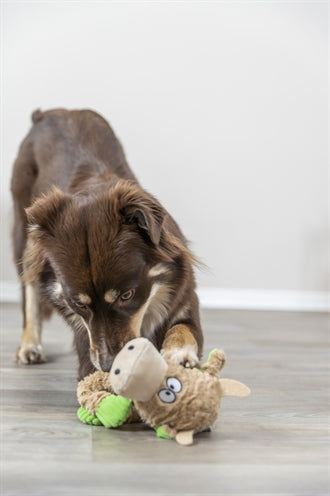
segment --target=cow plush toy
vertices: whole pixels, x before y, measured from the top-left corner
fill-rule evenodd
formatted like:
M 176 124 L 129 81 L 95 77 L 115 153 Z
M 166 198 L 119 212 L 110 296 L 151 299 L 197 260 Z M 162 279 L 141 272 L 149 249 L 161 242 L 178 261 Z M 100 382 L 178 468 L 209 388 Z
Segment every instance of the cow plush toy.
M 115 359 L 110 373 L 97 371 L 87 377 L 78 384 L 78 400 L 81 406 L 77 414 L 82 422 L 94 425 L 103 425 L 110 428 L 118 427 L 124 423 L 141 420 L 155 429 L 159 437 L 175 438 L 179 444 L 188 445 L 193 444 L 193 435 L 210 427 L 217 419 L 221 398 L 227 396 L 247 397 L 250 393 L 250 389 L 242 383 L 231 379 L 219 379 L 218 374 L 225 363 L 225 355 L 221 350 L 215 350 L 210 353 L 208 360 L 201 368 L 188 368 L 166 361 L 147 338 L 136 338 L 126 344 Z

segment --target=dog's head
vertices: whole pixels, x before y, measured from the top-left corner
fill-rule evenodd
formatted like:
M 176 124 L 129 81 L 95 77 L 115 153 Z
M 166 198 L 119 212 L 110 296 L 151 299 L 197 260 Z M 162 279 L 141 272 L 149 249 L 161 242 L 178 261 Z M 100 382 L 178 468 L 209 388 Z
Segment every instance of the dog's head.
M 57 190 L 35 202 L 27 211 L 30 240 L 26 265 L 28 276 L 38 274 L 47 295 L 75 329 L 88 334 L 90 345 L 90 358 L 96 368 L 108 371 L 115 356 L 130 339 L 143 335 L 148 337 L 168 319 L 173 298 L 177 296 L 178 285 L 187 275 L 190 266 L 189 253 L 185 247 L 177 226 L 157 201 L 133 182 L 121 180 L 113 186 L 88 195 L 80 194 L 69 195 Z

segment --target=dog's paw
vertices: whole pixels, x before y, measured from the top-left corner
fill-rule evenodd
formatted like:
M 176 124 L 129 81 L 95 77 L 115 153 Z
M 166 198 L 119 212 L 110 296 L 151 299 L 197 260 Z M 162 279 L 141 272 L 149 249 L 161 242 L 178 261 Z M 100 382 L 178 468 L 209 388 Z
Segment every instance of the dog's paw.
M 16 352 L 15 359 L 16 363 L 23 364 L 35 364 L 47 362 L 41 345 L 26 344 L 19 347 Z
M 178 365 L 181 365 L 187 368 L 193 368 L 199 364 L 199 360 L 195 350 L 195 346 L 191 345 L 186 345 L 181 348 L 174 348 L 167 350 L 162 348 L 161 352 L 162 356 L 167 360 Z

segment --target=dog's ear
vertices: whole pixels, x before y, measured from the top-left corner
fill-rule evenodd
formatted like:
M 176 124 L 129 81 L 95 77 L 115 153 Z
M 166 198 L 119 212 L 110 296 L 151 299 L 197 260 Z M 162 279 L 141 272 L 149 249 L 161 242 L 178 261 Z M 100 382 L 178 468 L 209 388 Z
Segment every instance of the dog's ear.
M 37 199 L 31 206 L 25 210 L 30 231 L 37 231 L 41 233 L 53 234 L 55 227 L 62 212 L 71 200 L 70 196 L 65 194 L 57 188 L 54 188 L 51 193 L 42 197 Z
M 120 212 L 126 223 L 135 224 L 141 229 L 146 232 L 154 245 L 159 245 L 164 220 L 166 213 L 159 203 L 150 195 L 141 190 L 136 187 L 122 192 L 120 196 Z
M 138 227 L 148 233 L 150 239 L 154 245 L 158 245 L 160 241 L 161 233 L 164 217 L 163 212 L 159 209 L 155 208 L 155 207 L 151 202 L 149 205 L 145 203 L 143 204 L 140 203 L 135 205 L 129 205 L 125 207 L 123 213 L 126 220 L 130 223 L 136 223 Z

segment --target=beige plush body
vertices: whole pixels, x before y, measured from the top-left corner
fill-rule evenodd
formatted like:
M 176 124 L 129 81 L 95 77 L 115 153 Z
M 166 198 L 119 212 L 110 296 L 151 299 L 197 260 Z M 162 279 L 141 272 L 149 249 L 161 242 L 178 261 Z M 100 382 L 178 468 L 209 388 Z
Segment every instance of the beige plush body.
M 161 426 L 168 435 L 175 438 L 178 432 L 185 431 L 199 432 L 214 424 L 217 418 L 220 405 L 221 395 L 221 385 L 217 375 L 212 375 L 207 371 L 203 372 L 196 368 L 190 369 L 178 366 L 174 364 L 169 364 L 165 378 L 160 387 L 164 393 L 168 390 L 175 395 L 175 401 L 168 403 L 164 403 L 159 392 L 155 393 L 149 401 L 145 402 L 139 401 L 135 401 L 136 407 L 142 419 L 156 429 Z M 221 351 L 211 357 L 212 362 L 219 364 L 219 371 L 224 363 L 224 356 Z M 178 392 L 172 391 L 168 388 L 172 378 L 176 379 L 175 384 L 181 384 L 182 389 Z

